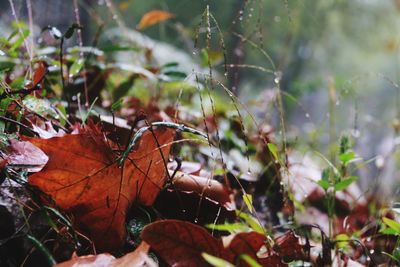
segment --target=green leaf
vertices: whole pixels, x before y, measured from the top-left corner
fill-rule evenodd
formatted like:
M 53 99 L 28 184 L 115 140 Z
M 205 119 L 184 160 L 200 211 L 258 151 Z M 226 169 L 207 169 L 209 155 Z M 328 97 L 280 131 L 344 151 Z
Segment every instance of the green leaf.
M 123 100 L 123 98 L 121 98 L 119 99 L 112 104 L 111 109 L 113 111 L 114 111 L 120 108 L 122 104 Z
M 240 257 L 240 259 L 244 260 L 249 266 L 254 267 L 262 267 L 262 265 L 261 265 L 254 259 L 248 255 L 246 254 L 242 254 L 238 257 Z
M 205 227 L 211 229 L 219 231 L 226 231 L 232 233 L 238 232 L 242 232 L 248 230 L 248 227 L 243 223 L 226 223 L 222 224 L 206 224 Z
M 20 47 L 26 38 L 27 37 L 29 36 L 30 32 L 30 31 L 26 29 L 27 30 L 22 30 L 22 34 L 14 43 L 10 48 L 8 51 L 9 52 L 10 52 L 14 51 Z
M 334 166 L 334 164 L 327 159 L 324 155 L 317 151 L 312 151 L 324 160 L 329 166 L 333 171 L 334 175 L 339 176 L 340 176 L 340 173 L 338 169 Z M 323 180 L 324 178 L 324 173 L 323 175 Z M 329 174 L 329 173 L 330 172 L 326 173 Z
M 397 234 L 400 234 L 400 223 L 394 220 L 390 219 L 386 217 L 385 217 L 382 219 L 385 224 L 389 227 L 395 231 L 396 231 Z
M 253 211 L 252 196 L 253 195 L 247 194 L 243 194 L 243 200 L 249 211 L 251 212 Z
M 30 240 L 36 248 L 44 254 L 49 264 L 52 266 L 56 265 L 57 263 L 47 248 L 38 240 L 33 236 L 29 235 L 27 235 L 28 240 Z
M 71 65 L 70 70 L 70 75 L 73 76 L 74 76 L 80 72 L 83 67 L 85 62 L 83 58 L 80 58 L 77 60 Z
M 73 237 L 76 244 L 78 243 L 78 239 L 74 228 L 71 222 L 57 210 L 51 207 L 45 206 L 43 206 L 43 208 L 44 210 L 53 214 L 59 218 L 69 229 Z M 49 218 L 50 220 L 50 217 Z
M 178 67 L 179 63 L 177 62 L 170 62 L 168 63 L 167 63 L 161 66 L 162 71 L 163 70 L 168 69 L 170 68 L 175 69 Z
M 379 231 L 381 234 L 390 235 L 394 235 L 398 234 L 394 229 L 390 228 L 384 228 L 386 229 L 382 229 Z
M 319 186 L 321 186 L 325 191 L 328 190 L 331 185 L 330 184 L 327 180 L 323 179 L 322 179 L 317 182 Z
M 63 36 L 67 39 L 71 38 L 73 34 L 75 31 L 76 30 L 84 28 L 80 25 L 76 23 L 75 23 L 71 25 L 64 34 Z
M 215 267 L 236 267 L 233 265 L 229 262 L 225 260 L 215 256 L 211 255 L 207 253 L 204 252 L 201 254 L 205 261 L 211 265 Z
M 340 139 L 340 154 L 344 154 L 345 153 L 351 148 L 350 140 L 348 136 L 347 135 L 343 135 Z
M 266 232 L 262 225 L 253 217 L 250 215 L 246 213 L 238 211 L 236 211 L 237 216 L 238 216 L 245 221 L 245 223 L 249 225 L 254 231 L 263 234 L 267 233 Z
M 347 165 L 350 161 L 354 159 L 356 155 L 353 150 L 352 152 L 351 150 L 349 151 L 348 151 L 339 155 L 339 160 L 345 165 Z
M 67 113 L 65 107 L 61 104 L 56 107 L 59 112 L 59 121 L 62 126 L 65 126 L 67 117 Z
M 276 145 L 272 143 L 268 143 L 267 146 L 269 150 L 273 156 L 276 161 L 280 160 L 278 158 L 278 149 Z
M 334 185 L 335 192 L 336 191 L 340 191 L 346 188 L 351 184 L 357 180 L 359 178 L 356 176 L 351 176 L 347 178 Z
M 17 29 L 13 31 L 9 36 L 6 41 L 10 42 L 14 36 L 15 37 L 19 32 L 19 30 Z
M 337 246 L 339 247 L 337 248 L 343 248 L 347 247 L 349 243 L 349 239 L 350 239 L 348 235 L 346 234 L 338 234 L 335 238 Z
M 52 106 L 50 101 L 48 99 L 44 98 L 38 98 L 29 95 L 24 98 L 22 102 L 24 106 L 33 111 L 43 116 L 45 116 L 49 115 L 54 118 L 58 120 L 59 116 Z
M 113 95 L 114 99 L 118 99 L 122 97 L 127 95 L 129 91 L 133 86 L 136 79 L 137 79 L 138 75 L 134 74 L 129 77 L 129 78 L 118 85 L 113 91 Z
M 2 61 L 4 62 L 0 62 L 0 72 L 10 71 L 15 65 L 16 64 L 10 61 Z
M 164 77 L 164 80 L 171 81 L 179 81 L 183 80 L 187 77 L 186 73 L 185 73 L 178 71 L 168 71 L 161 73 L 168 78 L 166 80 Z

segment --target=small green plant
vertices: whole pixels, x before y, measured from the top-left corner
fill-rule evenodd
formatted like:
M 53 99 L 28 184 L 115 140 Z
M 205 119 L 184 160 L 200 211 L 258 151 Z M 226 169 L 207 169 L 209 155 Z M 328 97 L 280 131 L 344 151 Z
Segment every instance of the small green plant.
M 385 254 L 398 264 L 400 264 L 400 224 L 398 221 L 385 217 L 383 219 L 382 217 L 383 224 L 383 228 L 380 233 L 391 235 L 395 235 L 397 237 L 397 241 L 393 250 L 392 253 L 383 253 Z
M 319 155 L 328 163 L 329 167 L 323 170 L 321 180 L 318 181 L 318 185 L 325 191 L 326 195 L 326 205 L 330 222 L 330 231 L 329 235 L 332 237 L 333 228 L 332 224 L 335 213 L 335 202 L 336 192 L 344 190 L 353 183 L 358 180 L 358 176 L 348 175 L 348 168 L 349 164 L 357 159 L 355 152 L 351 148 L 351 143 L 349 137 L 344 134 L 340 139 L 340 146 L 338 158 L 340 162 L 339 166 L 336 166 L 321 154 Z

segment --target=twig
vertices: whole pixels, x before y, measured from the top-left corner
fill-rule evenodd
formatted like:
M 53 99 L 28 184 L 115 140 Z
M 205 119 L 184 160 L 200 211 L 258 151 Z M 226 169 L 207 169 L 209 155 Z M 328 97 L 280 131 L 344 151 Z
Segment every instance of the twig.
M 24 124 L 20 122 L 14 120 L 3 116 L 0 116 L 0 120 L 6 121 L 9 122 L 14 123 L 30 131 L 37 136 L 40 136 L 37 132 L 33 130 Z

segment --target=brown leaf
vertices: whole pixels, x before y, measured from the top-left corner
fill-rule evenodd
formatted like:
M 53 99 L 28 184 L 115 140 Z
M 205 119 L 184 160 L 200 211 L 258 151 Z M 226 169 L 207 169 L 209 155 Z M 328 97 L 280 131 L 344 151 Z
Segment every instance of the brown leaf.
M 242 233 L 236 234 L 224 252 L 224 258 L 229 261 L 233 263 L 238 263 L 239 261 L 238 256 L 242 254 L 246 254 L 254 259 L 257 259 L 257 253 L 264 244 L 266 240 L 266 236 L 256 232 L 250 232 L 248 233 Z M 242 265 L 245 262 L 241 261 Z
M 41 61 L 37 64 L 39 65 L 38 67 L 33 74 L 32 81 L 25 87 L 28 89 L 33 89 L 40 84 L 41 87 L 39 88 L 43 88 L 44 82 L 43 80 L 48 71 L 48 67 L 46 63 L 43 61 Z
M 197 225 L 183 221 L 171 220 L 165 220 L 156 222 L 146 226 L 141 233 L 141 238 L 146 242 L 171 266 L 209 266 L 202 257 L 201 253 L 205 252 L 212 255 L 229 261 L 234 264 L 238 263 L 239 255 L 246 254 L 257 260 L 257 253 L 267 238 L 261 234 L 253 232 L 247 233 L 242 233 L 235 235 L 230 243 L 225 248 L 221 239 L 217 239 L 212 236 L 203 228 Z M 243 266 L 247 266 L 243 261 Z
M 246 254 L 250 256 L 255 259 L 257 259 L 257 253 L 264 244 L 267 238 L 263 235 L 259 233 L 255 232 L 251 232 L 249 233 L 241 233 L 237 234 L 229 244 L 228 246 L 228 250 L 230 254 L 236 256 L 242 254 Z M 236 262 L 236 259 L 232 259 L 231 262 Z
M 158 221 L 146 226 L 142 231 L 141 238 L 151 246 L 169 265 L 177 267 L 182 266 L 209 266 L 204 260 L 201 255 L 202 251 L 217 257 L 222 257 L 221 252 L 224 250 L 222 241 L 213 237 L 203 228 L 197 225 L 183 221 L 171 220 L 165 220 L 163 221 Z
M 149 245 L 143 242 L 142 242 L 136 250 L 122 257 L 117 259 L 113 256 L 111 254 L 105 253 L 97 255 L 89 255 L 78 257 L 73 257 L 69 260 L 56 265 L 55 267 L 110 267 L 125 267 L 148 266 L 152 266 L 154 263 L 147 255 L 149 249 Z
M 289 231 L 276 239 L 276 243 L 274 247 L 274 250 L 279 253 L 280 256 L 288 260 L 288 261 L 299 260 L 306 260 L 306 257 L 304 247 L 305 246 L 300 243 L 300 239 L 298 236 L 297 237 L 293 231 Z
M 141 19 L 138 26 L 138 29 L 143 29 L 159 23 L 169 19 L 175 16 L 175 15 L 169 12 L 161 10 L 153 10 L 144 14 Z
M 41 170 L 48 161 L 48 156 L 41 150 L 30 142 L 26 141 L 18 141 L 13 139 L 9 141 L 11 145 L 6 148 L 6 153 L 3 158 L 7 163 L 9 165 L 26 166 L 30 167 L 26 169 L 30 172 L 37 172 Z
M 156 129 L 153 136 L 149 131 L 145 133 L 134 151 L 130 153 L 122 168 L 118 166 L 115 156 L 109 147 L 116 145 L 105 141 L 102 135 L 95 130 L 79 134 L 53 138 L 44 140 L 31 138 L 31 142 L 40 148 L 51 158 L 42 172 L 32 175 L 29 179 L 29 183 L 37 187 L 46 194 L 50 195 L 57 205 L 67 212 L 72 213 L 75 217 L 77 227 L 88 233 L 95 243 L 101 249 L 111 249 L 120 247 L 123 243 L 126 234 L 125 229 L 125 217 L 127 210 L 133 202 L 137 201 L 144 205 L 151 205 L 166 181 L 164 164 L 155 137 L 160 145 L 164 159 L 168 158 L 170 148 L 175 132 L 170 129 Z
M 216 202 L 231 210 L 235 209 L 235 202 L 234 204 L 232 193 L 226 186 L 215 180 L 210 178 L 193 175 L 189 175 L 179 171 L 177 171 L 172 181 L 175 189 L 180 191 L 191 192 L 195 192 Z M 170 173 L 174 173 L 171 170 Z

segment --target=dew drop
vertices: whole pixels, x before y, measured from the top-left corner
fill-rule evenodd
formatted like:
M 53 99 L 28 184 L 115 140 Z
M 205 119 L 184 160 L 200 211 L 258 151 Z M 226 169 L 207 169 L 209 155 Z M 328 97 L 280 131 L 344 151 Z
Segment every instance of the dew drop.
M 280 81 L 282 77 L 282 72 L 278 71 L 276 72 L 274 72 L 275 77 L 274 80 L 275 84 L 279 84 Z
M 360 131 L 356 129 L 354 129 L 351 131 L 351 135 L 355 138 L 359 138 L 360 136 Z
M 194 224 L 195 222 L 197 225 L 198 221 L 198 218 L 195 218 L 194 220 Z
M 305 113 L 305 117 L 308 118 L 310 118 L 310 114 L 309 113 Z
M 225 72 L 224 75 L 226 77 L 228 77 L 228 72 Z
M 196 55 L 196 52 L 194 51 L 191 53 L 194 55 Z

